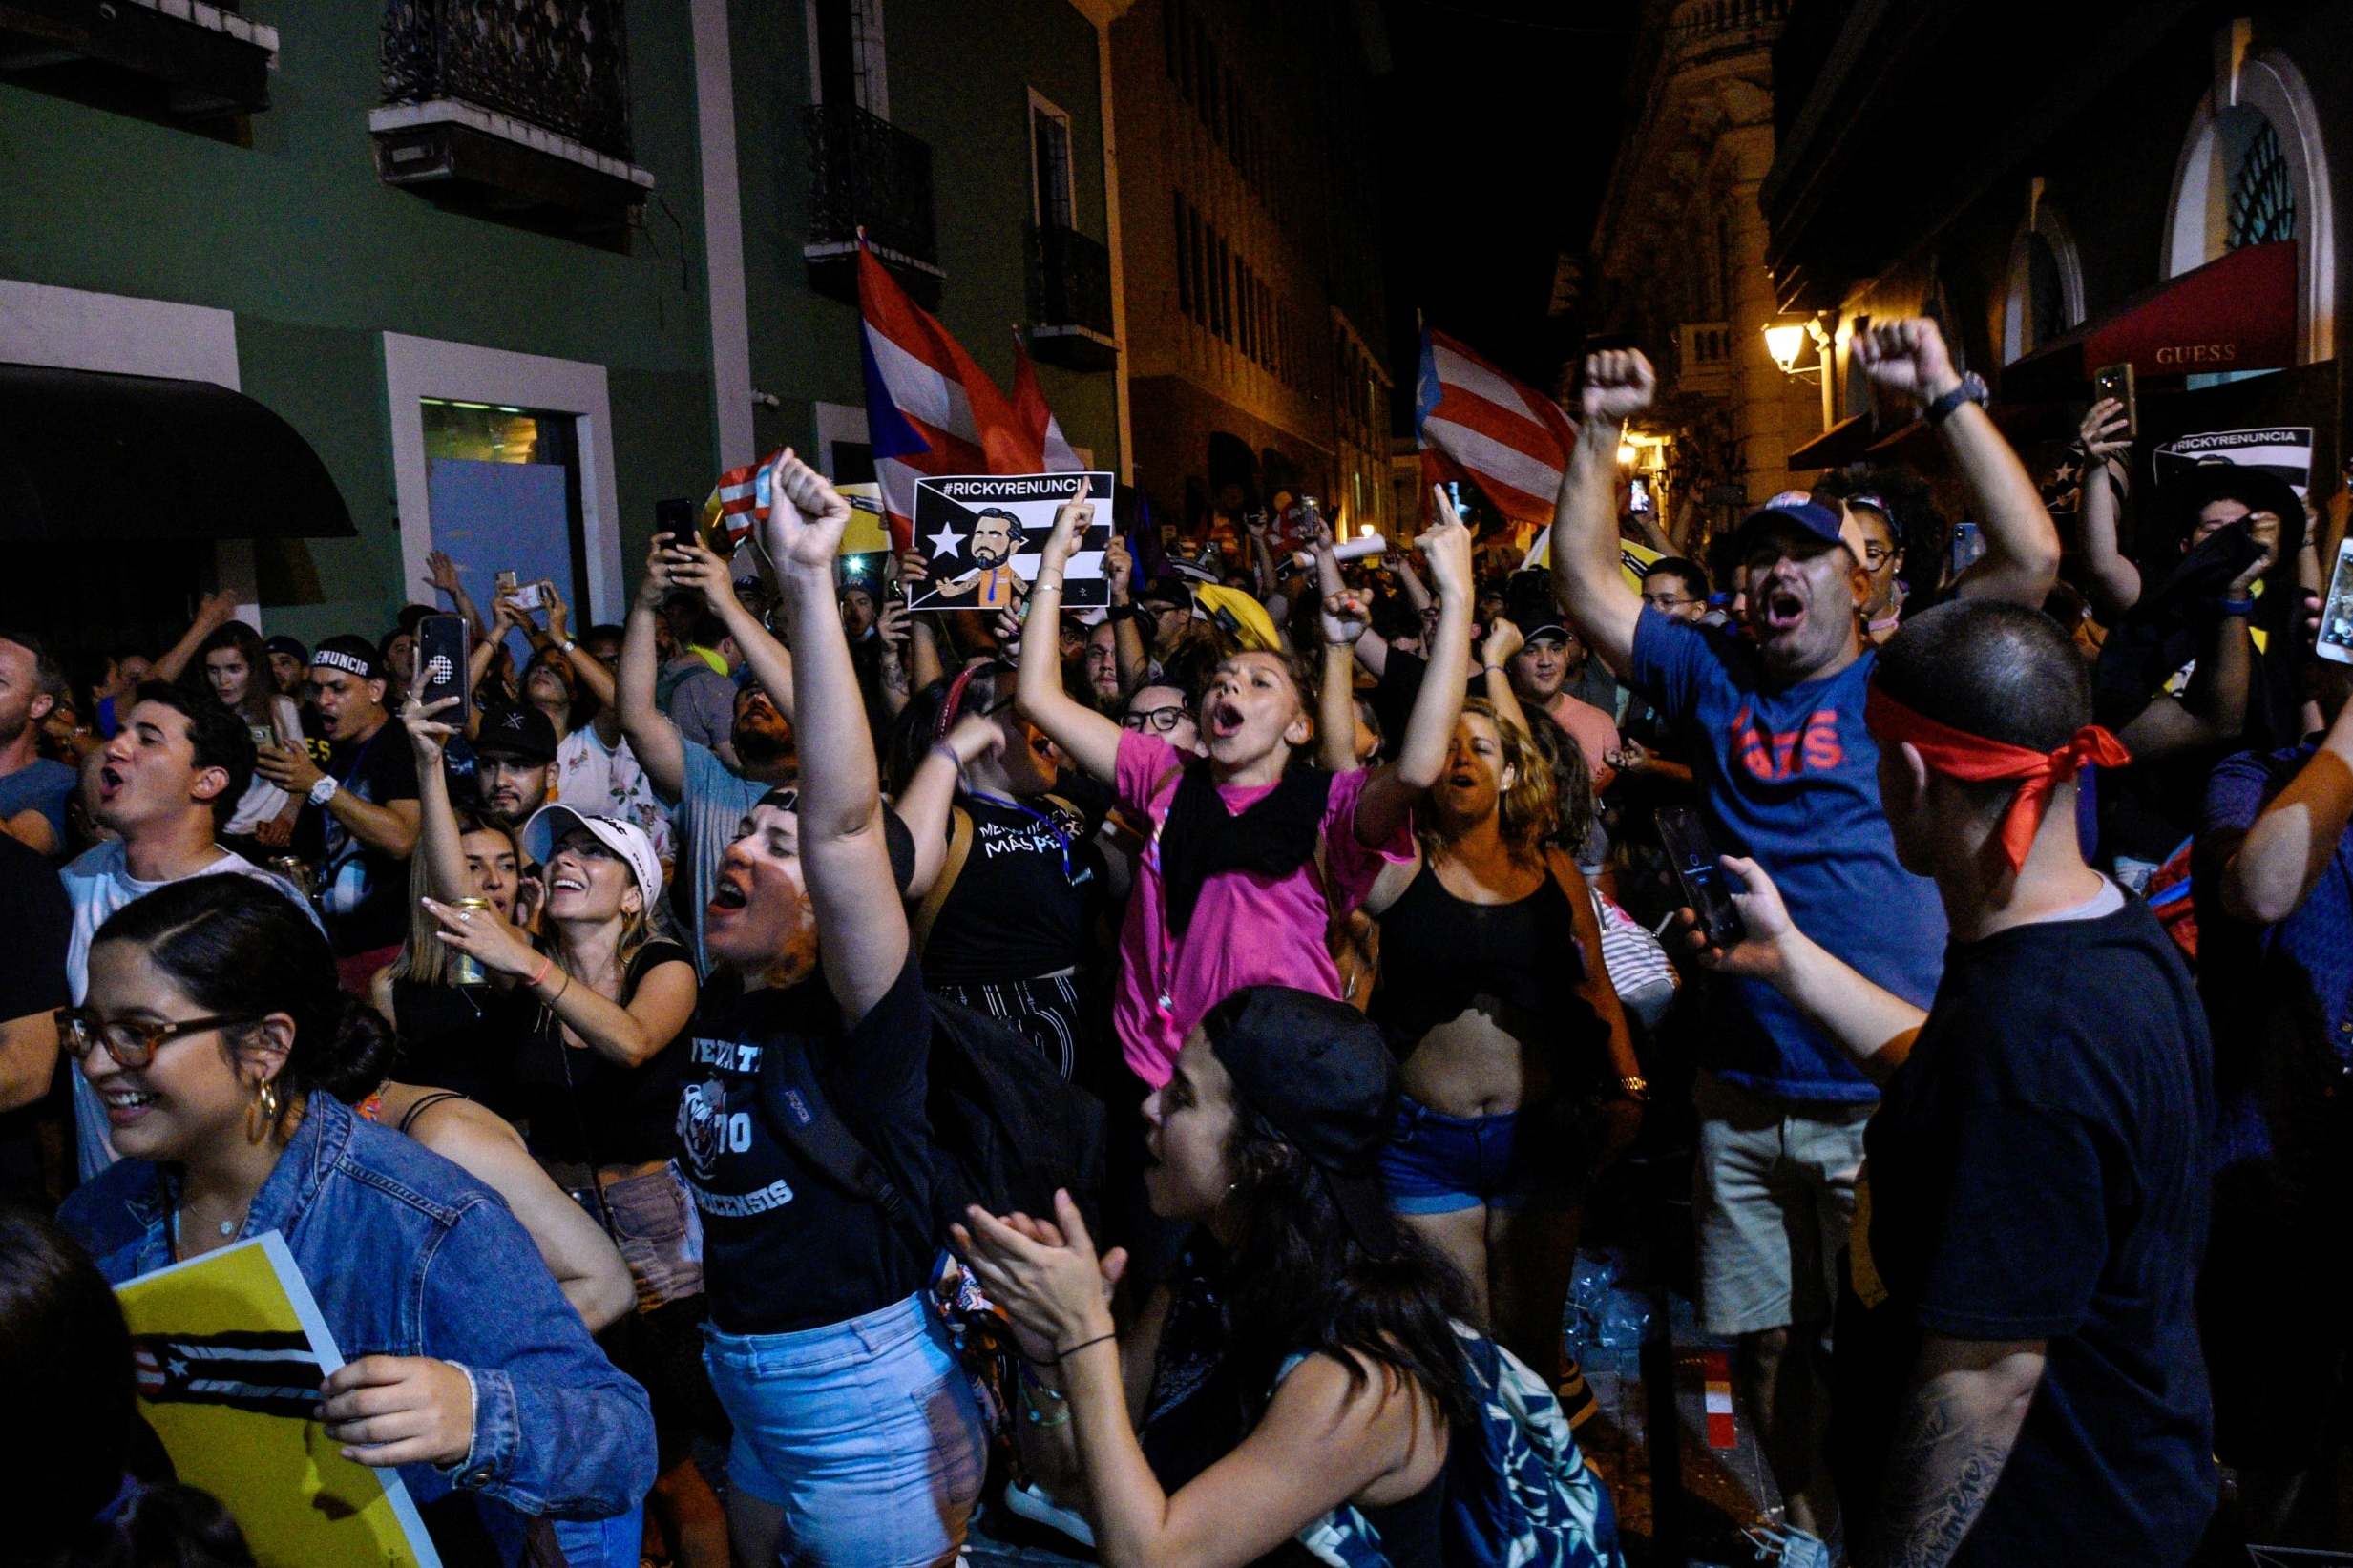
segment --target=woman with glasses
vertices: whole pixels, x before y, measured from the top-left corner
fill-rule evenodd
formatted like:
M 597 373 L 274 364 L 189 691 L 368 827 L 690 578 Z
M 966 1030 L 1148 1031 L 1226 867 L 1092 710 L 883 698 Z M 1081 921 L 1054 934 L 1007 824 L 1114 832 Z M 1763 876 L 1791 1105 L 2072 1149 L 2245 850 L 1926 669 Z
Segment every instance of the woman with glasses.
M 1043 733 L 1013 711 L 1013 671 L 982 663 L 916 692 L 901 715 L 892 747 L 893 800 L 916 845 L 916 866 L 906 895 L 916 902 L 911 919 L 928 990 L 1005 1022 L 1035 1042 L 1066 1079 L 1094 1056 L 1094 1032 L 1082 1025 L 1081 972 L 1106 881 L 1103 857 L 1092 839 L 1094 826 L 1077 806 L 1054 794 L 1061 756 Z
M 240 877 L 201 877 L 172 884 L 130 904 L 100 927 L 90 952 L 86 1005 L 60 1015 L 61 1039 L 104 1106 L 119 1161 L 67 1199 L 60 1221 L 115 1283 L 274 1230 L 282 1234 L 336 1343 L 354 1356 L 322 1387 L 323 1432 L 357 1463 L 398 1468 L 446 1561 L 521 1561 L 528 1515 L 591 1520 L 630 1514 L 654 1478 L 654 1432 L 643 1390 L 613 1368 L 557 1288 L 527 1235 L 490 1188 L 405 1137 L 363 1121 L 327 1090 L 356 1060 L 383 1050 L 383 1021 L 340 989 L 327 943 L 304 911 L 275 889 Z
M 1197 722 L 1187 704 L 1187 694 L 1180 688 L 1166 684 L 1151 684 L 1139 688 L 1127 700 L 1120 720 L 1124 727 L 1131 732 L 1160 736 L 1181 754 L 1205 755 L 1200 742 Z

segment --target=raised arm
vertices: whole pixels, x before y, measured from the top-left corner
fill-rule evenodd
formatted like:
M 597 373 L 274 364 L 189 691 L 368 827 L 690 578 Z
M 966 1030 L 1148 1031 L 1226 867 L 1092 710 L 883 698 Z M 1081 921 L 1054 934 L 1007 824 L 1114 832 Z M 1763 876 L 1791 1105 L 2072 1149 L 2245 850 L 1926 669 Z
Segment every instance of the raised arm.
M 1439 781 L 1465 695 L 1469 664 L 1473 581 L 1470 535 L 1440 490 L 1438 502 L 1440 523 L 1415 540 L 1431 568 L 1439 594 L 1439 617 L 1423 679 L 1394 763 L 1375 771 L 1358 801 L 1355 825 L 1358 842 L 1369 847 L 1389 844 L 1408 822 L 1413 803 Z
M 1122 694 L 1130 695 L 1144 684 L 1148 669 L 1148 650 L 1132 603 L 1132 559 L 1124 540 L 1115 533 L 1103 552 L 1103 568 L 1109 587 L 1110 617 L 1114 630 L 1115 665 Z
M 796 722 L 793 656 L 742 603 L 734 592 L 728 563 L 698 542 L 689 539 L 672 546 L 671 580 L 700 593 L 745 655 L 750 673 L 788 722 Z M 833 619 L 838 626 L 838 602 Z M 780 568 L 779 578 L 789 578 Z
M 676 800 L 684 788 L 685 758 L 683 737 L 655 701 L 660 660 L 656 648 L 656 619 L 662 598 L 667 594 L 670 534 L 659 533 L 651 541 L 644 574 L 627 618 L 618 672 L 617 698 L 620 719 L 631 747 L 648 779 L 662 794 Z
M 1117 722 L 1069 697 L 1062 685 L 1059 631 L 1064 575 L 1095 511 L 1091 501 L 1079 499 L 1063 503 L 1058 510 L 1032 591 L 1028 634 L 1022 639 L 1017 684 L 1017 710 L 1043 731 L 1088 774 L 1106 784 L 1115 778 L 1122 729 Z
M 208 594 L 200 598 L 192 623 L 177 643 L 157 660 L 153 668 L 153 679 L 177 683 L 192 662 L 198 650 L 211 634 L 234 618 L 235 596 L 224 592 Z M 251 679 L 265 679 L 269 672 L 265 669 L 252 673 Z
M 1881 1083 L 1901 1064 L 1926 1016 L 1925 1011 L 1884 990 L 1820 947 L 1795 926 L 1775 885 L 1754 861 L 1727 856 L 1721 862 L 1746 888 L 1733 895 L 1747 930 L 1743 940 L 1729 950 L 1707 947 L 1690 909 L 1681 911 L 1691 945 L 1706 967 L 1727 973 L 1760 979 L 1774 986 L 1835 1039 L 1861 1073 Z
M 1964 400 L 1934 427 L 1979 516 L 1987 550 L 1955 583 L 1955 594 L 2001 599 L 2040 609 L 2056 580 L 2060 557 L 2059 537 L 2034 482 L 1984 408 Z M 1890 393 L 1910 399 L 1925 409 L 1963 386 L 1936 323 L 1924 318 L 1878 323 L 1854 337 L 1853 348 L 1874 385 Z
M 455 612 L 464 617 L 474 638 L 479 641 L 488 639 L 490 632 L 477 607 L 463 586 L 458 567 L 452 557 L 442 552 L 432 550 L 428 555 L 427 585 L 449 596 Z
M 1581 398 L 1581 421 L 1557 496 L 1548 552 L 1554 589 L 1575 630 L 1613 671 L 1628 670 L 1643 600 L 1622 572 L 1617 521 L 1618 468 L 1615 452 L 1624 422 L 1650 405 L 1657 383 L 1651 366 L 1639 351 L 1626 350 L 1589 354 L 1584 366 Z
M 543 580 L 540 585 L 547 615 L 547 638 L 559 651 L 581 687 L 594 698 L 600 706 L 611 706 L 616 700 L 617 690 L 613 673 L 578 644 L 573 636 L 567 604 L 553 581 Z
M 1345 591 L 1324 596 L 1320 614 L 1322 647 L 1317 713 L 1317 765 L 1335 773 L 1353 770 L 1361 764 L 1355 754 L 1354 663 L 1351 651 L 1356 639 L 1364 634 L 1368 613 L 1360 597 Z
M 2227 585 L 2214 612 L 2207 641 L 2181 698 L 2159 693 L 2118 734 L 2137 761 L 2145 763 L 2230 742 L 2242 734 L 2256 664 L 2250 619 L 2255 584 L 2276 560 L 2281 523 L 2273 512 L 2257 512 L 2250 515 L 2249 526 L 2261 552 Z
M 2283 922 L 2299 908 L 2332 864 L 2353 815 L 2353 701 L 2339 710 L 2319 748 L 2244 832 L 2224 862 L 2221 890 L 2225 909 L 2237 918 L 2266 925 Z
M 401 716 L 412 748 L 419 791 L 418 855 L 426 874 L 426 891 L 442 899 L 453 899 L 469 893 L 460 834 L 456 825 L 445 769 L 445 747 L 455 729 L 434 717 L 460 700 L 454 696 L 423 705 L 413 694 L 407 699 Z
M 826 765 L 805 770 L 799 801 L 799 848 L 806 884 L 816 917 L 824 975 L 846 1020 L 855 1023 L 887 993 L 906 964 L 910 930 L 889 859 L 877 765 L 856 674 L 841 621 L 834 579 L 835 557 L 851 508 L 834 489 L 786 448 L 770 467 L 772 500 L 768 517 L 759 525 L 763 547 L 779 571 L 788 636 L 795 652 L 789 666 L 802 755 L 825 759 Z
M 2142 587 L 2140 573 L 2118 546 L 2123 476 L 2132 444 L 2122 404 L 2113 398 L 2095 401 L 2082 423 L 2077 445 L 2083 455 L 2079 528 L 2087 594 L 2101 620 L 2111 624 L 2137 602 Z
M 1500 614 L 1489 628 L 1481 651 L 1482 691 L 1500 721 L 1513 724 L 1523 734 L 1534 735 L 1525 711 L 1510 682 L 1507 663 L 1524 644 L 1524 638 L 1513 622 Z
M 914 869 L 904 893 L 908 899 L 919 899 L 930 891 L 944 864 L 954 798 L 962 769 L 981 757 L 1002 749 L 1003 734 L 995 721 L 975 712 L 958 720 L 945 739 L 933 745 L 892 805 L 910 832 L 914 847 Z

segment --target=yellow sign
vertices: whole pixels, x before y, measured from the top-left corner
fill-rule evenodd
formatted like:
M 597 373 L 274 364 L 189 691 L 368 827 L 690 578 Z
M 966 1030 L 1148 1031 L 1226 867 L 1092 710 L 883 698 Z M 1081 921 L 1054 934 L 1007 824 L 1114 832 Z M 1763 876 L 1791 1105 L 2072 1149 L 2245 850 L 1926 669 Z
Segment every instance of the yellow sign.
M 1663 557 L 1660 553 L 1629 540 L 1620 538 L 1621 568 L 1628 584 L 1638 592 L 1650 567 Z M 1520 570 L 1548 570 L 1550 563 L 1550 531 L 1548 527 L 1539 533 Z
M 134 1338 L 140 1413 L 161 1441 L 181 1482 L 208 1492 L 234 1516 L 258 1562 L 267 1565 L 349 1564 L 364 1568 L 439 1568 L 439 1559 L 399 1474 L 347 1461 L 312 1414 L 321 1383 L 344 1362 L 279 1232 L 274 1232 L 123 1283 L 116 1291 Z

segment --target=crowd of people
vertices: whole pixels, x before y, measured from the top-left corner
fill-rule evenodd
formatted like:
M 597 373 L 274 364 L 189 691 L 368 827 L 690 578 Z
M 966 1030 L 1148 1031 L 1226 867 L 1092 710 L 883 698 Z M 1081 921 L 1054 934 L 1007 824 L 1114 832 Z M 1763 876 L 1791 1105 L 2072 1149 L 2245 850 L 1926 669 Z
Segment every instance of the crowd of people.
M 2204 469 L 2126 510 L 2132 443 L 2114 404 L 2091 407 L 2072 458 L 2073 539 L 1927 321 L 1859 332 L 1864 371 L 1935 432 L 1951 482 L 1847 470 L 1765 503 L 1711 546 L 1628 572 L 1616 445 L 1655 387 L 1639 352 L 1593 354 L 1543 564 L 1472 533 L 1443 488 L 1411 551 L 1343 562 L 1312 514 L 1301 558 L 1263 512 L 1214 541 L 1103 550 L 1108 610 L 1065 612 L 1094 503 L 1063 505 L 1027 579 L 980 607 L 927 614 L 840 567 L 850 503 L 789 451 L 737 557 L 659 534 L 623 624 L 576 627 L 556 583 L 478 606 L 446 556 L 389 635 L 263 639 L 213 596 L 176 646 L 63 667 L 33 634 L 0 630 L 0 892 L 18 912 L 0 975 L 0 1383 L 74 1426 L 12 1474 L 29 1562 L 245 1562 L 231 1507 L 179 1486 L 137 1419 L 127 1338 L 105 1286 L 279 1231 L 347 1361 L 312 1415 L 346 1457 L 399 1473 L 445 1562 L 922 1564 L 955 1560 L 977 1506 L 1039 1522 L 1115 1564 L 1621 1562 L 1608 1488 L 1573 1435 L 1595 1410 L 1563 1323 L 1587 1208 L 1628 1150 L 1691 1151 L 1691 1234 L 1640 1210 L 1646 1246 L 1693 1254 L 1702 1328 L 1726 1339 L 1792 1531 L 1828 1563 L 2189 1563 L 2211 1529 L 2224 1462 L 2249 1538 L 2324 1543 L 2345 1329 L 2335 1311 L 2353 993 L 2353 732 L 2342 668 L 2307 657 L 2326 519 L 2259 470 Z M 418 667 L 422 617 L 464 618 L 473 659 L 454 684 Z M 1985 548 L 1952 548 L 1956 501 Z

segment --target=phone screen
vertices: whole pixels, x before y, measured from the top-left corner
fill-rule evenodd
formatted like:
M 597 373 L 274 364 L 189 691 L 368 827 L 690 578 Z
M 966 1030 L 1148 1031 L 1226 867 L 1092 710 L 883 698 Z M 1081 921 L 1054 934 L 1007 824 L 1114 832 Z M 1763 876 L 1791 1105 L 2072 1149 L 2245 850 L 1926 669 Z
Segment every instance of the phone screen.
M 434 721 L 452 724 L 462 731 L 467 723 L 467 678 L 470 650 L 468 625 L 462 617 L 447 615 L 422 617 L 417 629 L 418 700 L 426 706 L 452 697 L 460 698 L 459 706 L 433 715 Z
M 2341 544 L 2328 587 L 2315 650 L 2320 658 L 2340 663 L 2353 663 L 2353 538 Z
M 1663 807 L 1655 815 L 1662 843 L 1669 856 L 1689 907 L 1694 911 L 1711 943 L 1720 947 L 1736 942 L 1745 934 L 1745 928 L 1733 898 L 1731 881 L 1719 865 L 1717 851 L 1697 816 L 1687 807 Z

